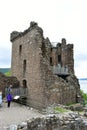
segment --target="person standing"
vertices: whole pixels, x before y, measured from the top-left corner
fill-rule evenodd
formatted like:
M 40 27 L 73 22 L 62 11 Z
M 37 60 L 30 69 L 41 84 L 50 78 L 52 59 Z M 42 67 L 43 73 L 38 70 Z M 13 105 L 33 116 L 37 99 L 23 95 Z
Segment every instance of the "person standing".
M 6 99 L 7 97 L 7 102 L 8 102 L 7 106 L 10 107 L 10 104 L 12 100 L 12 97 L 11 93 L 8 93 Z
M 11 91 L 12 85 L 10 83 L 10 86 L 8 88 L 8 93 L 12 92 Z

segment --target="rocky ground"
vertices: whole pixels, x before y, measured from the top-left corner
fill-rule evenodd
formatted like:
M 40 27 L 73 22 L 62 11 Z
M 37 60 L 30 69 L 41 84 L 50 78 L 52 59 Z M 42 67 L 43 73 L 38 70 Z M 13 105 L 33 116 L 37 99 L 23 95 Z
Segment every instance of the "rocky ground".
M 18 126 L 22 126 L 25 128 L 22 130 L 27 130 L 27 121 L 31 120 L 31 122 L 33 118 L 41 117 L 45 117 L 46 116 L 42 114 L 38 111 L 34 109 L 27 106 L 22 105 L 15 102 L 11 102 L 11 104 L 10 108 L 7 107 L 7 103 L 6 100 L 3 100 L 3 101 L 0 107 L 0 130 L 14 130 L 14 126 L 16 128 Z M 87 125 L 87 108 L 85 108 L 86 110 L 85 116 L 86 115 L 84 118 L 84 111 L 80 112 L 77 112 L 78 110 L 80 111 L 82 110 L 82 106 L 79 105 L 81 104 L 77 104 L 73 106 L 72 105 L 71 110 L 73 107 L 73 110 L 76 110 L 76 113 L 74 113 L 74 112 L 70 110 L 67 112 L 64 113 L 66 114 L 62 113 L 62 114 L 59 112 L 56 113 L 54 110 L 55 105 L 53 105 L 47 108 L 46 112 L 48 113 L 44 113 L 48 116 L 50 116 L 50 114 L 58 114 L 58 118 L 59 117 L 61 118 L 65 116 L 66 118 L 68 115 L 68 119 L 71 120 L 71 117 L 75 120 L 74 118 L 76 118 L 76 122 L 78 117 L 79 120 L 83 120 Z M 66 106 L 59 105 L 59 107 L 63 108 Z
M 6 101 L 3 101 L 0 107 L 0 130 L 7 130 L 9 127 L 18 125 L 22 123 L 25 123 L 26 125 L 27 120 L 32 118 L 39 117 L 44 116 L 36 110 L 32 108 L 30 108 L 26 106 L 19 104 L 18 104 L 14 102 L 12 102 L 10 108 L 7 107 L 7 105 Z

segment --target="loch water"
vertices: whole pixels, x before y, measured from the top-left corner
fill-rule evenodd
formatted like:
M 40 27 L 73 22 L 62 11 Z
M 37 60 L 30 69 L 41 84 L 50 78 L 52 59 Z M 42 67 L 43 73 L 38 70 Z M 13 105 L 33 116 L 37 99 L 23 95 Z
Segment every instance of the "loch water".
M 87 93 L 87 79 L 79 79 L 80 89 L 84 91 L 84 93 Z

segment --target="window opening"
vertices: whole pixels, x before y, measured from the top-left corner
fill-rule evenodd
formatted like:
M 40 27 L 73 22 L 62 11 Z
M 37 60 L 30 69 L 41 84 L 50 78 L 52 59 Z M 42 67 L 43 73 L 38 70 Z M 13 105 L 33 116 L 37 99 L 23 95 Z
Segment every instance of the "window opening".
M 23 80 L 23 87 L 27 87 L 27 81 L 25 80 Z
M 58 62 L 61 62 L 61 55 L 58 55 Z
M 25 77 L 26 69 L 26 60 L 24 60 L 23 65 L 23 74 Z
M 52 49 L 51 47 L 51 51 L 52 53 Z
M 21 55 L 22 49 L 22 45 L 20 45 L 19 48 L 19 55 Z
M 52 57 L 50 57 L 50 65 L 52 65 Z

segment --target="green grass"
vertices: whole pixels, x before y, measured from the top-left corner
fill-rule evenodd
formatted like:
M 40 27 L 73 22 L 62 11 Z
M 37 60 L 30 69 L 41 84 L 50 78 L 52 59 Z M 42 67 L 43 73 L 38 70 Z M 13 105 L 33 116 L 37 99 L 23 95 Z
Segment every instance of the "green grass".
M 60 107 L 56 107 L 53 109 L 57 112 L 64 113 L 64 112 L 68 112 L 69 111 L 65 109 Z
M 9 71 L 4 74 L 7 76 L 11 76 L 11 72 Z
M 74 104 L 75 103 L 70 103 L 66 104 L 66 106 L 70 106 Z

